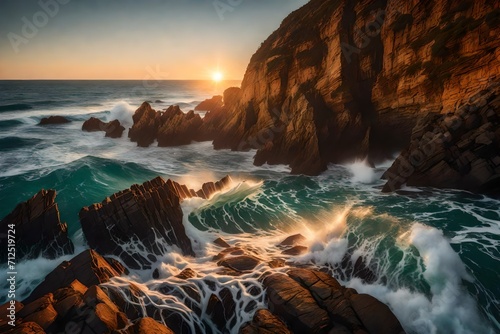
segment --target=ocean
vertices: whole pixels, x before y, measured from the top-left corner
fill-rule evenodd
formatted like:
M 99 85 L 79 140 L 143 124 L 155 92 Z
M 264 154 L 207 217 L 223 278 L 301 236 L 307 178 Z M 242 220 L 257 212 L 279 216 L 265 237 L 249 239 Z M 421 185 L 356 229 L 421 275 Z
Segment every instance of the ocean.
M 150 271 L 131 271 L 129 276 L 107 283 L 108 288 L 118 289 L 131 281 L 139 285 L 159 308 L 174 308 L 183 312 L 185 320 L 192 324 L 206 323 L 187 308 L 182 298 L 160 294 L 158 287 L 175 281 L 172 276 L 189 267 L 202 274 L 197 287 L 207 293 L 215 287 L 260 285 L 254 275 L 245 275 L 238 278 L 216 275 L 216 263 L 209 261 L 218 250 L 210 243 L 220 235 L 231 244 L 249 244 L 265 258 L 270 257 L 269 248 L 290 235 L 300 233 L 307 237 L 309 250 L 306 254 L 295 257 L 294 261 L 330 269 L 341 283 L 362 293 L 369 293 L 390 306 L 408 333 L 500 333 L 500 201 L 463 191 L 407 188 L 397 194 L 382 194 L 382 174 L 390 166 L 391 160 L 372 168 L 362 161 L 348 161 L 343 165 L 333 165 L 318 177 L 292 176 L 286 166 L 253 166 L 253 152 L 214 151 L 209 141 L 173 148 L 139 148 L 127 138 L 127 130 L 121 139 L 105 138 L 102 132 L 88 133 L 81 131 L 82 123 L 92 116 L 107 120 L 119 119 L 126 128 L 132 126 L 132 114 L 143 101 L 150 101 L 154 109 L 162 109 L 176 103 L 186 113 L 203 100 L 222 93 L 225 88 L 239 86 L 239 82 L 175 81 L 144 82 L 140 81 L 0 81 L 0 217 L 5 217 L 18 203 L 28 199 L 41 189 L 55 189 L 62 220 L 68 223 L 70 233 L 78 252 L 87 248 L 78 220 L 79 210 L 135 183 L 141 183 L 159 175 L 196 189 L 204 182 L 217 180 L 228 174 L 234 179 L 233 188 L 208 200 L 192 199 L 183 202 L 184 223 L 197 255 L 196 259 L 184 257 L 172 248 L 155 266 L 160 271 L 160 279 L 153 279 Z M 70 260 L 72 255 L 54 260 L 38 259 L 18 263 L 18 293 L 25 298 L 41 280 L 63 260 Z M 230 331 L 237 331 L 265 301 L 264 294 L 243 293 L 233 296 L 238 300 L 235 320 L 228 325 Z M 365 283 L 342 268 L 341 261 L 347 253 L 354 261 L 361 256 L 377 276 L 375 282 Z M 51 115 L 65 116 L 73 122 L 64 125 L 38 126 L 40 119 Z M 0 282 L 4 283 L 7 269 L 1 267 Z M 0 304 L 5 302 L 6 294 L 1 293 Z

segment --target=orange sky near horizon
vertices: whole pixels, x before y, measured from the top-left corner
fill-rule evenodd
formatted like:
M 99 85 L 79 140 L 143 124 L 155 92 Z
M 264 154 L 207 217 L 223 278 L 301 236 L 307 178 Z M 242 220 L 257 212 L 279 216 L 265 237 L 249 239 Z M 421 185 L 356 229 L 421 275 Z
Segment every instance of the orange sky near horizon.
M 222 13 L 214 8 L 212 1 L 202 3 L 192 0 L 176 1 L 166 0 L 122 1 L 110 0 L 106 1 L 90 0 L 83 2 L 65 0 L 68 4 L 58 5 L 57 14 L 48 18 L 46 24 L 40 25 L 31 36 L 26 36 L 26 22 L 33 23 L 42 10 L 38 1 L 29 1 L 2 0 L 0 4 L 0 50 L 0 79 L 25 80 L 48 79 L 91 80 L 212 80 L 215 72 L 220 72 L 224 80 L 242 80 L 251 57 L 262 43 L 279 25 L 290 12 L 304 4 L 308 0 L 269 0 L 239 1 L 240 5 L 229 7 Z M 22 38 L 23 42 L 17 43 L 13 36 Z M 53 3 L 64 0 L 43 0 Z

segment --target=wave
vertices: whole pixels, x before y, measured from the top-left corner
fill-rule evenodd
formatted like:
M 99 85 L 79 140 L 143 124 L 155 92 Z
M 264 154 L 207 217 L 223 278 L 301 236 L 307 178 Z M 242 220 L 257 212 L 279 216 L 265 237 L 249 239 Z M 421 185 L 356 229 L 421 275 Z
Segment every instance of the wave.
M 32 147 L 41 142 L 43 141 L 40 139 L 32 138 L 10 137 L 3 137 L 5 138 L 0 138 L 0 151 L 3 152 L 15 150 L 22 148 L 28 147 Z
M 8 105 L 1 105 L 0 108 L 0 112 L 15 111 L 19 111 L 30 110 L 34 108 L 29 104 L 10 104 Z
M 0 121 L 0 129 L 8 129 L 19 125 L 24 124 L 21 120 L 15 119 L 10 119 L 12 120 L 8 120 Z

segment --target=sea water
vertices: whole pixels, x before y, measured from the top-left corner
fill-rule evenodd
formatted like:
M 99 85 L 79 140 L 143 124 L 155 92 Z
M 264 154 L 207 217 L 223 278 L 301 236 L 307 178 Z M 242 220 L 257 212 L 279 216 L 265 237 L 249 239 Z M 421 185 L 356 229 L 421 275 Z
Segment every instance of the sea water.
M 20 202 L 28 199 L 41 189 L 55 189 L 62 220 L 67 222 L 77 253 L 87 248 L 78 220 L 79 210 L 135 183 L 141 183 L 160 175 L 197 189 L 202 183 L 219 179 L 229 173 L 234 180 L 231 188 L 207 200 L 191 199 L 183 202 L 184 224 L 197 254 L 196 258 L 183 257 L 174 246 L 148 271 L 131 271 L 129 276 L 115 279 L 104 287 L 119 290 L 134 281 L 144 292 L 141 304 L 176 310 L 191 329 L 197 326 L 214 331 L 237 331 L 244 322 L 250 320 L 256 309 L 265 306 L 265 292 L 254 273 L 236 277 L 217 275 L 217 265 L 210 259 L 220 251 L 211 242 L 221 236 L 232 245 L 249 246 L 264 260 L 277 256 L 275 245 L 291 234 L 300 233 L 307 237 L 308 253 L 288 259 L 294 262 L 329 269 L 341 283 L 362 293 L 368 293 L 388 304 L 409 333 L 500 333 L 500 201 L 462 191 L 408 188 L 396 194 L 381 194 L 381 175 L 390 166 L 390 162 L 372 168 L 364 161 L 348 161 L 343 165 L 333 165 L 318 177 L 292 176 L 286 166 L 253 166 L 253 152 L 214 151 L 209 141 L 171 148 L 139 148 L 127 138 L 127 131 L 121 139 L 105 138 L 102 132 L 90 133 L 80 131 L 82 123 L 92 116 L 107 121 L 118 119 L 127 128 L 131 126 L 133 113 L 142 102 L 149 101 L 155 109 L 162 109 L 177 103 L 185 113 L 202 101 L 240 82 L 225 82 L 218 85 L 201 81 L 161 81 L 149 86 L 140 81 L 0 81 L 0 217 L 4 217 Z M 197 316 L 192 310 L 193 305 L 204 310 L 211 294 L 217 294 L 225 287 L 230 289 L 236 302 L 236 313 L 225 329 L 217 329 L 204 314 Z M 17 266 L 19 299 L 26 297 L 41 280 L 63 260 L 71 260 L 72 254 L 55 260 L 39 259 L 21 262 Z M 346 255 L 354 261 L 361 256 L 376 275 L 376 279 L 368 284 L 344 271 L 340 263 Z M 201 275 L 187 281 L 203 297 L 198 302 L 178 288 L 179 280 L 173 277 L 186 268 L 191 268 Z M 40 119 L 51 115 L 65 116 L 73 122 L 64 125 L 38 126 Z M 264 262 L 254 272 L 261 273 L 271 270 Z M 6 268 L 0 268 L 0 282 L 5 282 Z M 158 269 L 159 279 L 152 279 L 152 269 Z M 1 294 L 0 303 L 6 302 L 6 294 Z

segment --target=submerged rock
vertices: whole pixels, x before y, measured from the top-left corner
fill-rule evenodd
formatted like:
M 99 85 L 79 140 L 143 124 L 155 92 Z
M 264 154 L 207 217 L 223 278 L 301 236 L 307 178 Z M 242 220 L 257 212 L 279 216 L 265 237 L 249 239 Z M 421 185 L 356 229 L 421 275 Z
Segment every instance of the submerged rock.
M 8 258 L 7 254 L 8 250 L 7 248 L 9 235 L 15 239 L 15 260 L 16 262 L 24 258 L 34 259 L 41 255 L 46 258 L 53 259 L 59 256 L 67 254 L 72 254 L 74 250 L 74 246 L 67 233 L 67 224 L 61 222 L 57 203 L 56 202 L 56 190 L 42 190 L 27 201 L 17 205 L 15 209 L 0 222 L 0 226 L 1 230 L 0 237 L 1 244 L 6 246 L 0 248 L 0 263 L 6 263 Z
M 51 116 L 47 118 L 42 118 L 39 124 L 40 125 L 47 125 L 64 124 L 72 122 L 66 118 L 62 116 Z
M 106 137 L 115 138 L 121 138 L 123 133 L 125 129 L 118 120 L 116 120 L 109 122 L 104 122 L 92 116 L 89 120 L 85 121 L 82 127 L 82 131 L 91 132 L 104 131 Z

